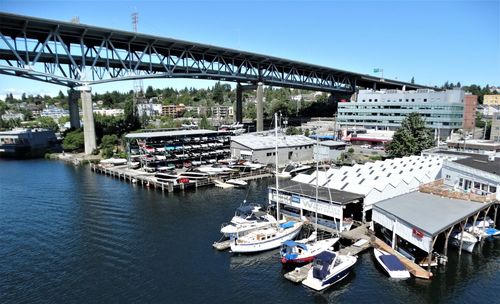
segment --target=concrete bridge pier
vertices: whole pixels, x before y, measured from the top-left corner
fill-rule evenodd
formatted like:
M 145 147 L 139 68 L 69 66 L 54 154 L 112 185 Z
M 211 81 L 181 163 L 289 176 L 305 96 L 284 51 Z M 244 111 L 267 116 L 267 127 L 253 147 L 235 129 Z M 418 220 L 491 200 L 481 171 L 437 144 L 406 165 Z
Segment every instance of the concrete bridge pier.
M 85 153 L 86 155 L 90 155 L 96 148 L 96 140 L 94 120 L 93 113 L 93 107 L 92 103 L 91 88 L 86 85 L 80 88 L 81 94 L 82 105 L 83 115 L 84 135 Z
M 80 128 L 80 119 L 79 115 L 78 98 L 79 97 L 78 93 L 74 89 L 70 89 L 68 93 L 69 115 L 70 113 L 70 127 L 76 129 Z
M 242 97 L 243 89 L 240 83 L 237 83 L 236 88 L 236 121 L 240 123 L 244 122 L 243 121 L 243 111 L 242 106 L 243 108 Z
M 263 84 L 264 83 L 260 82 L 257 85 L 257 97 L 256 110 L 257 114 L 256 131 L 258 132 L 262 132 L 263 130 Z

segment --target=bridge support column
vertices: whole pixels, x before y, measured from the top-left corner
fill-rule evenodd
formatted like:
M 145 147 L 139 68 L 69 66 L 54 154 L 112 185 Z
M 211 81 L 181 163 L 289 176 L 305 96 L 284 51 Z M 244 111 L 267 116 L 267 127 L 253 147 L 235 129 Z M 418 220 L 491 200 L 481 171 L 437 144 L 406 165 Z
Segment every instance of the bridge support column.
M 263 84 L 264 83 L 260 82 L 257 85 L 257 91 L 256 110 L 257 114 L 256 131 L 259 132 L 263 131 Z
M 78 94 L 74 89 L 70 89 L 68 93 L 69 115 L 70 113 L 70 127 L 76 129 L 80 128 L 80 119 L 79 115 L 78 98 Z
M 241 123 L 243 122 L 243 116 L 242 101 L 243 89 L 240 83 L 237 83 L 236 88 L 236 122 Z
M 90 87 L 84 85 L 81 89 L 81 96 L 83 113 L 84 135 L 85 150 L 85 154 L 90 155 L 96 148 L 96 140 L 94 120 L 93 113 L 93 109 L 91 91 Z

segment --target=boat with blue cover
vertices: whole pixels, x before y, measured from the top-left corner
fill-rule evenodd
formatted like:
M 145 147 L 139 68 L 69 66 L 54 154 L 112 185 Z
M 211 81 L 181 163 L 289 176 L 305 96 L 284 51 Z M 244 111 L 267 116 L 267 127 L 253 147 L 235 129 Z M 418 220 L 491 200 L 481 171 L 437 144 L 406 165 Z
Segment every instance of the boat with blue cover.
M 374 248 L 374 254 L 375 258 L 379 264 L 390 277 L 393 278 L 403 279 L 410 278 L 410 274 L 405 267 L 396 256 L 389 253 L 380 249 Z
M 351 271 L 357 260 L 356 256 L 341 255 L 330 250 L 327 250 L 317 255 L 314 260 L 312 268 L 309 271 L 306 278 L 302 283 L 305 286 L 317 291 L 323 290 L 344 279 Z
M 284 264 L 289 264 L 293 263 L 297 264 L 304 263 L 308 263 L 314 260 L 315 256 L 326 250 L 332 248 L 336 242 L 338 242 L 339 238 L 331 238 L 320 240 L 317 239 L 317 232 L 314 231 L 309 238 L 301 240 L 294 241 L 290 240 L 283 243 L 280 253 L 281 257 L 281 262 Z

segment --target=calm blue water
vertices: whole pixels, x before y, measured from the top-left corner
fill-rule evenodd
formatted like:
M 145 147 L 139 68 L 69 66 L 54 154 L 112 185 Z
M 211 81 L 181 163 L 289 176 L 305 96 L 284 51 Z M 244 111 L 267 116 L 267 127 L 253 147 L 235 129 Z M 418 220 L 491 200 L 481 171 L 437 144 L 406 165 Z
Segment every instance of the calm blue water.
M 0 303 L 130 303 L 332 303 L 336 302 L 351 303 L 427 303 L 461 303 L 496 302 L 500 289 L 500 239 L 486 242 L 472 254 L 463 254 L 459 260 L 455 250 L 451 249 L 450 262 L 446 268 L 440 268 L 432 281 L 411 280 L 405 281 L 392 281 L 376 268 L 370 253 L 361 255 L 353 274 L 343 282 L 322 293 L 316 293 L 286 280 L 276 251 L 253 255 L 234 255 L 213 250 L 210 244 L 219 238 L 219 225 L 229 220 L 237 206 L 246 198 L 250 201 L 264 200 L 267 192 L 266 182 L 253 182 L 248 190 L 208 188 L 185 193 L 163 194 L 108 177 L 92 173 L 88 167 L 75 167 L 54 161 L 30 160 L 26 161 L 0 161 Z

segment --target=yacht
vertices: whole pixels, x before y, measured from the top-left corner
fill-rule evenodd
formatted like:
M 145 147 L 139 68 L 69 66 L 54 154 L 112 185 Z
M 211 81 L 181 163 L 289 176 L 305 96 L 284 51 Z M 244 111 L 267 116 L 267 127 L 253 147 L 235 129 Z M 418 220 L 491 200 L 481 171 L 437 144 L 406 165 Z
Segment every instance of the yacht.
M 271 215 L 266 212 L 262 211 L 262 206 L 255 204 L 247 204 L 249 205 L 244 205 L 237 208 L 235 214 L 231 219 L 230 223 L 222 225 L 221 232 L 225 237 L 234 238 L 238 236 L 238 235 L 242 235 L 249 231 L 269 226 L 277 223 L 276 219 Z
M 343 279 L 350 273 L 357 260 L 356 256 L 341 255 L 330 250 L 328 250 L 319 254 L 314 260 L 312 268 L 309 271 L 306 278 L 302 283 L 305 286 L 317 291 L 323 290 L 329 287 Z

